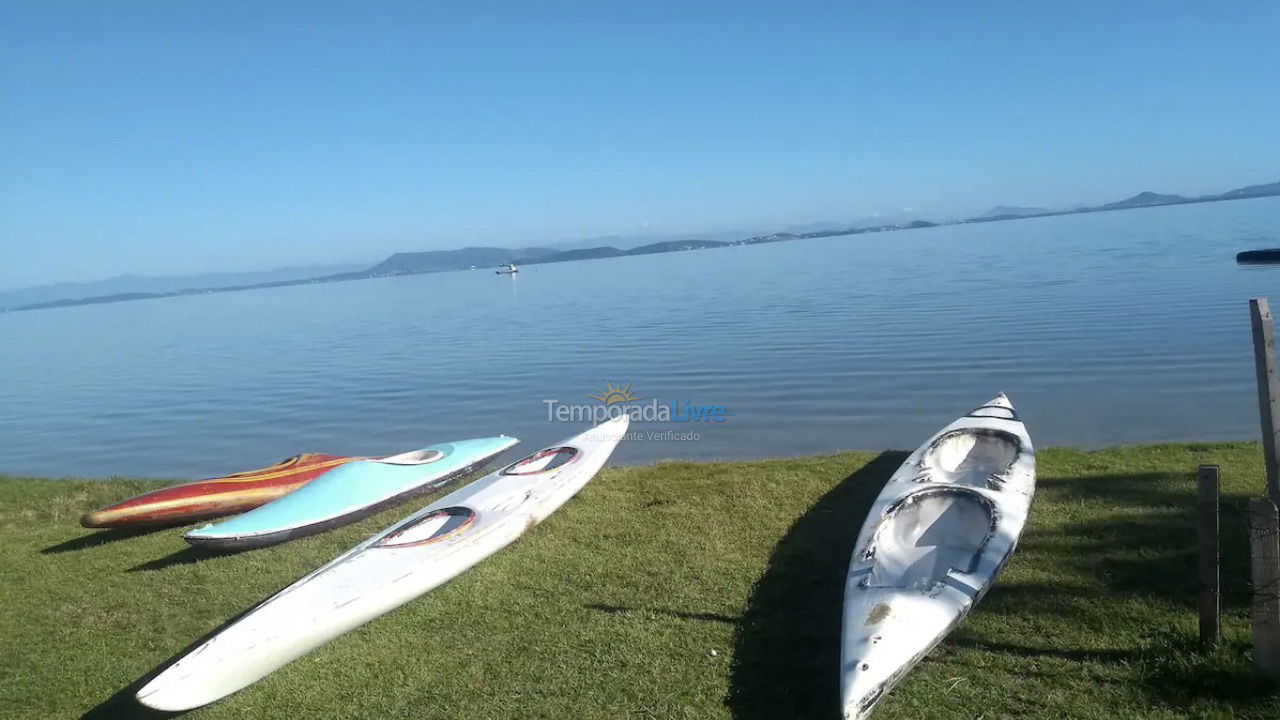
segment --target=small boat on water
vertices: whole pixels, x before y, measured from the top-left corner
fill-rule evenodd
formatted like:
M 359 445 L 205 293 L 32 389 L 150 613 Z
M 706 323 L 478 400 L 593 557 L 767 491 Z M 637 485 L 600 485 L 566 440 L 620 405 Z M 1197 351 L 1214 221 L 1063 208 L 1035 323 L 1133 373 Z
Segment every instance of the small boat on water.
M 225 476 L 184 483 L 147 492 L 82 515 L 80 522 L 85 528 L 109 528 L 180 525 L 248 511 L 288 495 L 327 471 L 362 458 L 316 453 L 307 453 L 294 456 L 269 467 Z
M 438 489 L 479 469 L 519 441 L 514 438 L 499 436 L 438 444 L 413 451 L 376 459 L 363 459 L 330 470 L 295 492 L 236 517 L 187 532 L 183 537 L 193 546 L 218 550 L 239 550 L 262 547 L 321 532 L 352 523 L 412 498 Z
M 856 543 L 845 586 L 840 676 L 841 700 L 844 720 L 861 720 L 869 715 L 877 702 L 962 621 L 993 584 L 997 575 L 1011 556 L 1026 522 L 1035 488 L 1035 453 L 1028 435 L 1009 400 L 1002 394 L 942 429 L 911 454 L 887 483 L 873 504 Z
M 1240 264 L 1280 264 L 1280 248 L 1272 248 L 1268 249 L 1262 249 L 1243 251 L 1236 255 L 1236 262 Z
M 284 589 L 235 620 L 157 674 L 135 694 L 138 701 L 149 708 L 169 712 L 181 712 L 214 702 L 251 684 L 327 642 L 410 601 L 448 581 L 515 541 L 578 493 L 604 465 L 626 432 L 628 421 L 624 415 L 527 456 L 428 505 Z M 465 638 L 467 627 L 452 630 Z
M 512 275 L 516 274 L 520 271 L 517 266 L 513 264 L 508 264 L 495 271 L 496 274 L 503 275 Z

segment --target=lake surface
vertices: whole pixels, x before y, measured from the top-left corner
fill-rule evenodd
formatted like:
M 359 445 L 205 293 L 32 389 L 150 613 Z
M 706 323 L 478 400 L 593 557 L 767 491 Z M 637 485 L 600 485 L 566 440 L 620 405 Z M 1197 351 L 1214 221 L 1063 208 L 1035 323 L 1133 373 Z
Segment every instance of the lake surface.
M 1259 437 L 1247 298 L 1267 295 L 1280 304 L 1280 267 L 1239 267 L 1233 261 L 1237 250 L 1280 246 L 1280 199 L 1271 198 L 839 237 L 767 245 L 526 267 L 514 278 L 482 270 L 68 308 L 0 315 L 0 474 L 195 477 L 259 467 L 304 450 L 378 455 L 466 437 L 504 433 L 526 440 L 509 458 L 572 434 L 583 425 L 549 421 L 547 400 L 590 406 L 607 383 L 630 386 L 640 401 L 724 407 L 724 422 L 641 422 L 634 431 L 677 434 L 624 441 L 614 460 L 628 465 L 668 458 L 756 458 L 861 449 L 912 449 L 944 424 L 1003 390 L 1011 395 L 1037 445 L 1099 446 L 1138 442 L 1246 439 Z

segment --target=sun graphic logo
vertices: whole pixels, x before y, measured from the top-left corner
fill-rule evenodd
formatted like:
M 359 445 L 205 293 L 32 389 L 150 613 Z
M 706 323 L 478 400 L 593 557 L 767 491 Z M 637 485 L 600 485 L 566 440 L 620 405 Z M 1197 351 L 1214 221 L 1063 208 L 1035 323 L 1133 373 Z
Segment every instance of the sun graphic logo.
M 632 393 L 631 389 L 632 383 L 628 383 L 624 386 L 615 386 L 610 382 L 606 380 L 606 389 L 596 394 L 589 395 L 590 398 L 597 400 L 607 406 L 622 403 L 633 402 L 640 399 Z

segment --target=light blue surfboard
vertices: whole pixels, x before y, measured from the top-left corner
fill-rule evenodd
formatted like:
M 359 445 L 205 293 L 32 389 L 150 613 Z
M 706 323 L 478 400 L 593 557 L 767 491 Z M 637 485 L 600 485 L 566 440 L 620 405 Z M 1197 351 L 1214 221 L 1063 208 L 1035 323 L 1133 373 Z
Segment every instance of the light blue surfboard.
M 514 438 L 499 436 L 440 444 L 389 457 L 350 462 L 330 470 L 288 495 L 236 517 L 189 531 L 183 537 L 194 546 L 216 549 L 244 549 L 267 546 L 348 524 L 405 501 L 413 496 L 430 492 L 479 469 L 519 441 Z

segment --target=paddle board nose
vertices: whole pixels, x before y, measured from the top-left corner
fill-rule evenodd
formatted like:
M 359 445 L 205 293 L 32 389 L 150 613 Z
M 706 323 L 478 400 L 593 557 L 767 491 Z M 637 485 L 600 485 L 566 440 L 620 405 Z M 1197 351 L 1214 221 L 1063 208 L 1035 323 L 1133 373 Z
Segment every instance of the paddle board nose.
M 490 457 L 506 450 L 519 443 L 517 438 L 501 435 L 495 437 L 481 438 L 458 441 L 447 443 L 452 448 L 452 452 L 483 457 Z
M 607 442 L 617 444 L 624 438 L 629 427 L 630 418 L 625 413 L 598 425 L 583 433 L 582 437 L 598 442 Z
M 612 432 L 625 432 L 629 426 L 630 419 L 628 415 L 623 414 L 599 425 L 594 429 Z

